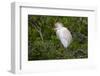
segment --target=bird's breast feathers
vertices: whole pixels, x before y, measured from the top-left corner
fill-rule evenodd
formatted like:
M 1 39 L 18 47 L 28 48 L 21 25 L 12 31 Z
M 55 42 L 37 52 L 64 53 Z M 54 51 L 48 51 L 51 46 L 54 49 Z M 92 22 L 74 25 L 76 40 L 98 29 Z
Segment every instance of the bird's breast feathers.
M 59 37 L 66 37 L 70 35 L 70 31 L 66 28 L 64 27 L 56 31 L 56 33 L 58 36 Z

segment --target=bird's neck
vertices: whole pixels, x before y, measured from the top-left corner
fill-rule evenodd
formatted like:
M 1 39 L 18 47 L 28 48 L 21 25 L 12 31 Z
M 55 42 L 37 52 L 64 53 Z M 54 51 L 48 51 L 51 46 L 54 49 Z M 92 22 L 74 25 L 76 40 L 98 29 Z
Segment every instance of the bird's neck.
M 62 25 L 61 27 L 57 27 L 56 30 L 59 30 L 63 28 Z

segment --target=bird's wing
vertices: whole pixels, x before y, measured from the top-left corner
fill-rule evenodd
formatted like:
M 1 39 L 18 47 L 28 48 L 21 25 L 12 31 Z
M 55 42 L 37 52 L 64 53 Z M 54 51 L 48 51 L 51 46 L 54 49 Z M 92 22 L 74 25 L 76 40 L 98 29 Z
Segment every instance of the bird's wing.
M 61 30 L 60 35 L 61 36 L 59 36 L 62 42 L 68 45 L 69 45 L 72 39 L 72 37 L 70 31 L 67 29 L 65 28 Z

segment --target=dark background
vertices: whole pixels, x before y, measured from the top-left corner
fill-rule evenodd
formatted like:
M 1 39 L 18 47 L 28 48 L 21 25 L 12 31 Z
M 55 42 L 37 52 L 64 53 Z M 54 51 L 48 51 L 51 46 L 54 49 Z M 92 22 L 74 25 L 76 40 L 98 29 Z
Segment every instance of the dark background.
M 87 58 L 88 56 L 88 18 L 86 17 L 79 17 L 63 16 L 50 16 L 34 15 L 28 15 L 28 60 L 40 60 L 57 59 L 72 59 Z M 71 44 L 69 45 L 67 49 L 64 48 L 59 40 L 56 35 L 56 32 L 54 30 L 54 25 L 56 22 L 60 22 L 64 24 L 64 27 L 67 27 L 70 31 L 72 35 L 73 39 Z

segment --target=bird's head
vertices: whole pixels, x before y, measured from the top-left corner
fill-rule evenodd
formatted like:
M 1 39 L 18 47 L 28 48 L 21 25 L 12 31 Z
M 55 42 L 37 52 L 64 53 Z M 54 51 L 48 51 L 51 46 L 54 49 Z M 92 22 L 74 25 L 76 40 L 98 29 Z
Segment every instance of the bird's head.
M 63 24 L 59 22 L 56 22 L 55 25 L 55 29 L 53 30 L 56 30 L 64 26 L 63 25 Z

